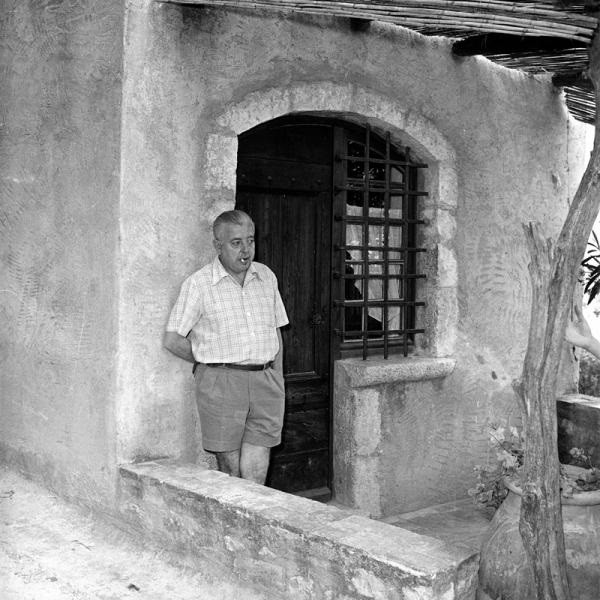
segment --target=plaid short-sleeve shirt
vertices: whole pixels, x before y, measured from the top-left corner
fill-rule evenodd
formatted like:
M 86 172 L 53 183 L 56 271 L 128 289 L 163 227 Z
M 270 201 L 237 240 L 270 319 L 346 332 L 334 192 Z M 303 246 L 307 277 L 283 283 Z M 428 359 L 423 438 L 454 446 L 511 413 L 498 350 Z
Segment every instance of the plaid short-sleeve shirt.
M 214 261 L 188 277 L 182 285 L 178 298 L 170 314 L 166 330 L 177 333 L 190 339 L 195 360 L 202 363 L 264 363 L 273 360 L 279 348 L 277 329 L 289 322 L 278 288 L 276 276 L 267 266 L 256 262 L 250 264 L 243 287 L 228 273 L 217 256 Z

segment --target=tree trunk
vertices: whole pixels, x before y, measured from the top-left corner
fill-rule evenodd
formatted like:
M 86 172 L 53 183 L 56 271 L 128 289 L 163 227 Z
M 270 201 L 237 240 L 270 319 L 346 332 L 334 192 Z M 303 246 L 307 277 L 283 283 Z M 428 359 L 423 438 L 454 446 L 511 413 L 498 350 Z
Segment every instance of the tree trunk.
M 580 264 L 600 203 L 600 124 L 597 116 L 594 146 L 589 163 L 582 179 L 555 247 L 550 240 L 544 240 L 536 224 L 530 224 L 526 229 L 531 258 L 530 269 L 533 291 L 530 331 L 522 378 L 519 388 L 524 414 L 525 441 L 523 491 L 519 529 L 532 571 L 537 600 L 570 600 L 567 576 L 561 508 L 557 435 L 556 398 L 557 377 L 565 329 Z M 596 107 L 600 106 L 599 100 L 600 78 L 600 39 L 596 34 L 590 50 L 590 76 L 596 89 Z

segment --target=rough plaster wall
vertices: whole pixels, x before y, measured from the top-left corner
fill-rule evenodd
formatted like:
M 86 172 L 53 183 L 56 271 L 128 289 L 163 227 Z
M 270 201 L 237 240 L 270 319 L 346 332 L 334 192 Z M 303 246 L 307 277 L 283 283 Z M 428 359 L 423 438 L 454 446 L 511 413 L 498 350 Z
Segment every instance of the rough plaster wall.
M 150 15 L 162 9 L 156 4 L 149 2 L 148 14 L 131 2 L 126 21 L 124 72 L 122 160 L 120 304 L 117 428 L 118 432 L 118 459 L 122 461 L 169 456 L 182 456 L 187 459 L 196 459 L 198 439 L 196 414 L 191 385 L 191 365 L 168 355 L 160 344 L 169 309 L 176 297 L 181 279 L 201 266 L 211 247 L 210 221 L 220 210 L 211 206 L 212 200 L 201 195 L 198 174 L 205 169 L 200 163 L 203 136 L 194 117 L 197 92 L 180 79 L 181 73 L 172 44 L 179 35 L 180 24 L 153 20 Z
M 116 338 L 116 299 L 115 254 L 117 242 L 120 104 L 123 5 L 120 1 L 64 0 L 2 0 L 0 11 L 0 298 L 0 447 L 2 456 L 64 493 L 95 503 L 110 495 L 114 476 L 114 381 Z
M 127 70 L 124 115 L 127 133 L 124 145 L 122 315 L 121 357 L 142 356 L 144 361 L 122 363 L 120 371 L 120 457 L 128 459 L 139 455 L 197 453 L 189 368 L 160 349 L 160 339 L 169 308 L 182 278 L 211 258 L 209 222 L 221 209 L 233 206 L 232 170 L 235 166 L 235 148 L 210 147 L 215 135 L 231 135 L 218 120 L 225 110 L 263 89 L 281 90 L 281 97 L 294 86 L 323 82 L 352 85 L 356 91 L 371 90 L 400 102 L 408 114 L 427 120 L 455 150 L 459 193 L 453 250 L 458 260 L 459 306 L 456 371 L 431 398 L 433 405 L 414 417 L 428 420 L 429 438 L 435 446 L 435 459 L 426 466 L 422 482 L 432 488 L 451 478 L 465 489 L 474 460 L 486 449 L 485 425 L 515 410 L 510 382 L 518 375 L 525 348 L 529 315 L 529 284 L 521 224 L 533 219 L 542 221 L 549 236 L 557 235 L 584 164 L 567 156 L 579 157 L 589 150 L 589 128 L 570 121 L 559 93 L 545 80 L 500 68 L 481 58 L 452 58 L 448 40 L 427 39 L 402 30 L 374 24 L 368 33 L 352 32 L 347 20 L 327 19 L 158 5 L 142 0 L 129 3 L 126 43 Z M 392 429 L 385 450 L 392 465 L 398 457 Z M 323 88 L 323 103 L 336 110 L 336 97 Z M 416 429 L 408 445 L 424 444 Z M 248 128 L 256 123 L 256 115 L 248 114 Z M 464 495 L 464 489 L 443 494 Z M 139 306 L 128 300 L 139 295 Z

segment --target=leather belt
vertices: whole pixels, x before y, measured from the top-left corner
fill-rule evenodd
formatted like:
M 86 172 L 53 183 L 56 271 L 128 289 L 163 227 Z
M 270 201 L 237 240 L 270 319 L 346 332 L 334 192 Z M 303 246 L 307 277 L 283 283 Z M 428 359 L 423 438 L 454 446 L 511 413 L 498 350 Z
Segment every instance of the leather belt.
M 257 371 L 266 370 L 272 368 L 274 364 L 274 361 L 270 361 L 264 364 L 247 364 L 225 363 L 203 363 L 208 367 L 219 367 L 237 370 L 250 371 Z

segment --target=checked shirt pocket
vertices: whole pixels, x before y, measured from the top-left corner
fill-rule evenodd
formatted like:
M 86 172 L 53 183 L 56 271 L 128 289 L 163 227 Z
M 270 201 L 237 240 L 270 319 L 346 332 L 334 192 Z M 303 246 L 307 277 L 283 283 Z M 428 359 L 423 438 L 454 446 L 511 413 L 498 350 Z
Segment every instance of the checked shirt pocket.
M 275 313 L 273 305 L 273 299 L 271 295 L 262 294 L 255 299 L 252 303 L 252 314 L 255 324 L 261 327 L 268 328 L 275 327 Z

